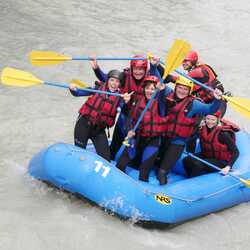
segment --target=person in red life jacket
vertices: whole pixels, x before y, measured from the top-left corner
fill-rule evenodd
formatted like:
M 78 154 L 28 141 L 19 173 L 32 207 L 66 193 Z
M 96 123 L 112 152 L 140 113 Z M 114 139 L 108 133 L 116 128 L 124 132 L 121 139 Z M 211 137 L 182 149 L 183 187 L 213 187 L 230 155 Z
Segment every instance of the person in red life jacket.
M 75 145 L 86 149 L 88 139 L 92 140 L 95 147 L 97 153 L 105 159 L 110 161 L 110 151 L 107 137 L 105 132 L 105 128 L 111 127 L 114 125 L 117 112 L 117 108 L 122 105 L 120 97 L 97 93 L 93 94 L 85 90 L 78 89 L 74 84 L 70 84 L 70 92 L 75 96 L 90 96 L 86 102 L 83 105 L 79 111 L 79 116 L 75 126 L 74 135 L 74 139 Z M 112 92 L 119 92 L 119 86 L 122 79 L 121 72 L 117 70 L 111 70 L 108 74 L 106 83 L 101 83 L 97 89 Z M 126 93 L 122 95 L 124 102 L 129 102 L 131 94 Z
M 160 145 L 161 137 L 163 135 L 167 120 L 166 121 L 166 117 L 161 117 L 159 114 L 159 107 L 157 97 L 155 97 L 147 111 L 146 111 L 140 124 L 136 132 L 136 136 L 134 146 L 135 148 L 128 147 L 124 151 L 117 163 L 117 168 L 125 172 L 125 167 L 130 163 L 136 158 L 139 165 L 139 179 L 148 183 L 149 173 L 154 164 L 155 160 L 158 154 L 158 150 Z M 160 87 L 160 83 L 159 79 L 155 76 L 147 76 L 144 81 L 145 87 L 144 86 L 143 97 L 136 104 L 133 109 L 131 113 L 132 122 L 131 127 L 134 127 L 138 119 L 146 106 L 147 103 L 156 89 L 156 87 Z M 128 133 L 127 138 L 131 138 L 135 136 L 135 134 L 131 129 Z
M 221 97 L 222 93 L 221 90 L 217 89 L 214 90 L 214 99 L 212 103 L 206 104 L 197 99 L 191 95 L 193 87 L 193 82 L 188 80 L 183 77 L 179 77 L 173 92 L 167 85 L 164 90 L 160 92 L 160 100 L 161 98 L 165 101 L 167 118 L 168 120 L 165 132 L 166 137 L 164 141 L 164 144 L 161 149 L 160 156 L 161 160 L 157 178 L 162 186 L 167 183 L 167 175 L 172 168 L 180 157 L 184 149 L 186 143 L 190 136 L 192 136 L 196 129 L 197 124 L 201 115 L 205 115 L 215 113 L 220 106 L 221 102 Z
M 204 64 L 198 62 L 198 53 L 195 51 L 190 51 L 187 55 L 183 62 L 183 68 L 188 72 L 188 76 L 214 89 L 219 88 L 224 94 L 224 88 L 221 82 L 217 79 L 217 75 L 210 65 Z M 197 97 L 201 99 L 204 103 L 211 103 L 213 99 L 213 93 L 210 91 L 198 85 L 195 85 L 192 94 Z M 195 139 L 190 139 L 190 140 L 187 144 L 187 151 L 190 152 L 194 152 L 196 147 L 196 143 Z M 226 111 L 227 105 L 227 104 L 225 100 L 223 100 L 219 109 L 222 115 L 223 117 Z M 202 116 L 200 119 L 202 120 Z M 198 131 L 199 127 L 197 127 Z
M 214 89 L 217 88 L 224 92 L 224 88 L 221 82 L 217 79 L 217 75 L 210 65 L 206 65 L 208 64 L 199 63 L 198 59 L 198 53 L 195 51 L 189 51 L 182 64 L 183 68 L 187 71 L 187 75 L 192 78 Z M 194 87 L 192 93 L 195 96 L 199 98 L 205 103 L 211 103 L 213 100 L 213 92 L 210 91 L 198 85 L 194 85 Z M 166 83 L 171 82 L 175 83 L 176 79 L 177 81 L 178 76 L 174 75 L 170 75 L 163 81 Z M 221 103 L 220 110 L 222 114 L 223 117 L 224 115 L 227 107 L 226 102 L 227 101 L 222 101 Z M 161 75 L 163 75 L 164 69 L 159 63 L 157 67 Z
M 224 88 L 221 82 L 217 79 L 217 75 L 211 66 L 204 64 L 198 62 L 198 53 L 195 51 L 190 51 L 187 55 L 183 62 L 183 68 L 188 72 L 188 76 L 214 89 L 217 88 L 221 90 L 224 94 Z M 192 94 L 199 98 L 204 102 L 206 103 L 210 103 L 213 99 L 213 93 L 210 91 L 201 87 L 202 86 L 195 85 Z M 223 117 L 224 115 L 227 107 L 226 102 L 227 101 L 222 101 L 221 104 L 220 111 L 222 115 Z
M 125 68 L 122 73 L 122 77 L 123 81 L 120 87 L 121 93 L 129 93 L 133 91 L 133 95 L 129 103 L 123 106 L 114 130 L 112 139 L 110 147 L 111 153 L 111 159 L 115 159 L 116 154 L 121 146 L 123 141 L 127 134 L 130 121 L 130 111 L 133 105 L 135 105 L 137 101 L 141 99 L 143 95 L 143 86 L 144 78 L 148 75 L 153 75 L 157 76 L 158 72 L 155 64 L 154 57 L 153 57 L 149 64 L 148 60 L 130 60 L 130 68 Z M 92 68 L 94 71 L 97 78 L 102 81 L 105 81 L 107 76 L 100 68 L 94 56 L 92 61 L 90 61 Z M 136 55 L 132 58 L 145 58 L 145 56 L 141 55 Z
M 231 123 L 228 123 L 221 126 L 219 125 L 219 121 L 221 114 L 220 112 L 216 112 L 215 114 L 211 115 L 207 115 L 205 119 L 205 125 L 201 129 L 199 133 L 200 144 L 201 146 L 201 152 L 194 154 L 204 160 L 217 166 L 222 169 L 221 172 L 226 175 L 231 169 L 233 165 L 239 156 L 239 151 L 236 144 L 235 139 L 235 132 L 239 131 L 239 128 Z M 188 156 L 183 159 L 183 165 L 186 171 L 188 177 L 193 177 L 208 173 L 215 172 L 216 170 L 202 162 L 189 156 Z

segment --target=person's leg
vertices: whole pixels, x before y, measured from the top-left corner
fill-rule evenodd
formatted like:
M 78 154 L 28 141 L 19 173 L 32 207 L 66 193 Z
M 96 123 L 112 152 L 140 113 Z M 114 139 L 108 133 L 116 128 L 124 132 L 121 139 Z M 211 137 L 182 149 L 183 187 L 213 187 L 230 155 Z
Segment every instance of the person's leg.
M 194 161 L 195 159 L 189 156 L 186 157 L 182 159 L 184 160 L 182 161 L 183 165 L 184 168 L 186 173 L 189 178 L 192 177 L 192 173 L 194 168 L 194 163 L 195 165 Z
M 170 142 L 167 138 L 163 137 L 161 137 L 160 144 L 157 157 L 156 160 L 156 161 L 155 165 L 159 168 L 164 156 L 164 154 L 166 150 L 170 143 Z
M 166 176 L 174 166 L 181 155 L 183 151 L 185 146 L 184 145 L 174 144 L 171 143 L 166 149 L 165 153 L 164 154 L 163 159 L 161 163 L 160 167 L 158 171 L 158 175 L 157 177 L 160 182 L 160 185 L 163 185 L 167 183 L 167 176 Z
M 194 157 L 188 156 L 183 159 L 183 165 L 188 177 L 190 178 L 193 177 L 201 175 L 205 173 L 206 166 L 207 165 L 198 160 L 193 158 Z M 199 155 L 198 157 L 200 157 Z
M 148 179 L 150 171 L 154 165 L 155 161 L 157 157 L 160 143 L 160 138 L 153 138 L 148 141 L 149 142 L 145 145 L 142 156 L 142 160 L 139 169 L 140 169 L 139 178 L 140 180 L 148 182 Z
M 121 147 L 124 140 L 127 134 L 126 123 L 129 118 L 124 115 L 126 114 L 121 113 L 119 117 L 115 126 L 112 138 L 112 140 L 110 145 L 111 159 L 114 160 L 117 153 L 120 148 Z
M 120 128 L 119 128 L 118 124 L 116 124 L 114 130 L 111 143 L 110 145 L 111 159 L 114 160 L 117 153 L 122 144 L 123 141 L 125 137 L 122 136 L 120 132 Z
M 74 141 L 75 145 L 82 148 L 86 148 L 87 143 L 90 136 L 90 130 L 91 132 L 90 126 L 86 118 L 80 115 L 75 125 L 74 134 Z
M 217 171 L 208 165 L 198 160 L 193 158 L 190 156 L 183 158 L 183 165 L 187 173 L 188 177 L 194 177 L 199 176 L 203 174 L 215 172 Z M 215 165 L 220 168 L 222 168 L 226 165 L 224 164 L 218 160 L 214 159 L 202 159 L 204 160 Z M 200 155 L 197 155 L 197 156 L 201 158 Z
M 127 148 L 123 151 L 123 152 L 116 165 L 116 167 L 120 169 L 121 171 L 125 172 L 125 169 L 128 164 L 131 160 L 129 156 Z
M 117 163 L 116 167 L 125 172 L 125 167 L 129 164 L 131 164 L 133 167 L 134 168 L 138 169 L 137 161 L 134 160 L 141 158 L 141 156 L 142 142 L 138 136 L 134 139 L 134 140 L 133 144 L 129 147 L 126 147 Z M 131 148 L 132 146 L 134 147 L 132 148 Z
M 197 138 L 195 137 L 193 137 L 189 139 L 186 144 L 186 151 L 191 153 L 195 153 L 196 146 L 197 142 Z
M 221 162 L 222 161 L 212 158 L 205 158 L 204 160 L 222 169 L 223 168 L 227 165 L 226 164 Z M 207 173 L 219 171 L 217 170 L 206 164 L 205 163 L 206 168 L 207 169 L 205 169 Z
M 110 149 L 108 144 L 108 140 L 107 136 L 105 132 L 105 129 L 94 129 L 96 130 L 92 130 L 91 134 L 92 134 L 91 138 L 95 147 L 97 154 L 99 155 L 108 161 L 110 161 Z

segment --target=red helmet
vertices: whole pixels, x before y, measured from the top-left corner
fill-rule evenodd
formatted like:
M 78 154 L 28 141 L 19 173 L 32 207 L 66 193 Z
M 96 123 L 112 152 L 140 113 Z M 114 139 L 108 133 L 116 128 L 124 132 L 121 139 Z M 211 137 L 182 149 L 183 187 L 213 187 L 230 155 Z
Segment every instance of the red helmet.
M 145 77 L 143 83 L 144 83 L 144 87 L 148 82 L 151 83 L 152 83 L 156 86 L 160 81 L 158 77 L 151 75 L 149 75 Z
M 193 51 L 189 51 L 187 55 L 184 60 L 185 61 L 189 61 L 193 64 L 196 64 L 198 61 L 198 56 L 197 52 Z
M 145 60 L 131 60 L 130 65 L 131 68 L 136 67 L 142 67 L 146 69 L 147 69 L 148 62 L 147 59 L 143 59 Z M 145 56 L 141 55 L 137 55 L 133 56 L 133 58 L 145 58 Z
M 215 116 L 220 119 L 222 114 L 220 110 L 219 110 L 213 114 L 211 115 Z

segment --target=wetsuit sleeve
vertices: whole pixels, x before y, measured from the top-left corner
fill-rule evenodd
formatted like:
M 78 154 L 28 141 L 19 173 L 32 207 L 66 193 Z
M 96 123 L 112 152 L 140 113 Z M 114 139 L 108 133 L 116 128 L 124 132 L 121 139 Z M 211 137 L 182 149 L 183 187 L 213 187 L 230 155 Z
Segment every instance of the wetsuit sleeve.
M 166 83 L 172 82 L 175 83 L 178 77 L 174 75 L 169 74 L 164 80 L 163 82 Z M 165 74 L 164 73 L 165 68 L 160 64 L 158 64 L 157 67 L 157 69 L 161 77 Z
M 155 64 L 151 64 L 150 62 L 150 65 L 149 74 L 152 75 L 159 77 L 157 70 L 157 66 Z
M 164 90 L 160 91 L 159 92 L 157 95 L 158 104 L 159 114 L 161 117 L 165 117 L 167 115 L 166 102 L 166 96 L 170 94 L 173 90 L 170 87 L 166 86 Z
M 166 96 L 167 96 L 172 92 L 174 91 L 169 87 L 166 85 L 166 86 L 163 90 L 159 91 L 158 95 L 157 96 L 158 102 L 159 102 L 163 104 L 167 103 L 166 102 Z
M 118 108 L 122 109 L 123 108 L 124 108 L 126 104 L 125 103 L 123 99 L 121 97 L 120 100 L 118 104 Z
M 94 72 L 96 76 L 98 79 L 99 80 L 102 82 L 106 82 L 107 78 L 107 74 L 104 73 L 100 68 L 101 67 L 96 67 L 98 68 L 94 69 Z
M 239 156 L 239 151 L 236 144 L 234 142 L 231 136 L 228 132 L 223 132 L 221 133 L 220 133 L 218 138 L 219 140 L 222 144 L 226 144 L 228 148 L 228 149 L 232 154 L 231 160 L 226 164 L 232 167 L 235 162 Z
M 188 112 L 187 117 L 193 117 L 195 115 L 203 115 L 212 114 L 216 112 L 219 109 L 221 102 L 222 101 L 215 98 L 214 97 L 213 102 L 212 102 L 208 104 L 200 102 L 200 101 L 195 99 L 192 104 L 191 110 Z
M 169 74 L 164 80 L 164 83 L 169 83 L 170 82 L 175 83 L 178 78 L 178 76 L 173 75 Z
M 157 69 L 161 77 L 163 76 L 164 72 L 164 67 L 160 64 L 158 64 L 157 67 Z

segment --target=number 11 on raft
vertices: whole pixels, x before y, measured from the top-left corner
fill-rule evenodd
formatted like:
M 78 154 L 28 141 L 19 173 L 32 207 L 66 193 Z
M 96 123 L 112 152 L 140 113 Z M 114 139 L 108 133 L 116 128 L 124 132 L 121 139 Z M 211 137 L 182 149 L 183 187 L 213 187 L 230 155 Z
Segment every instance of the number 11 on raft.
M 94 170 L 95 170 L 96 174 L 97 173 L 102 169 L 103 169 L 103 171 L 101 175 L 101 176 L 105 178 L 108 174 L 109 173 L 111 168 L 107 166 L 105 166 L 104 167 L 103 162 L 99 161 L 95 161 L 96 166 Z

